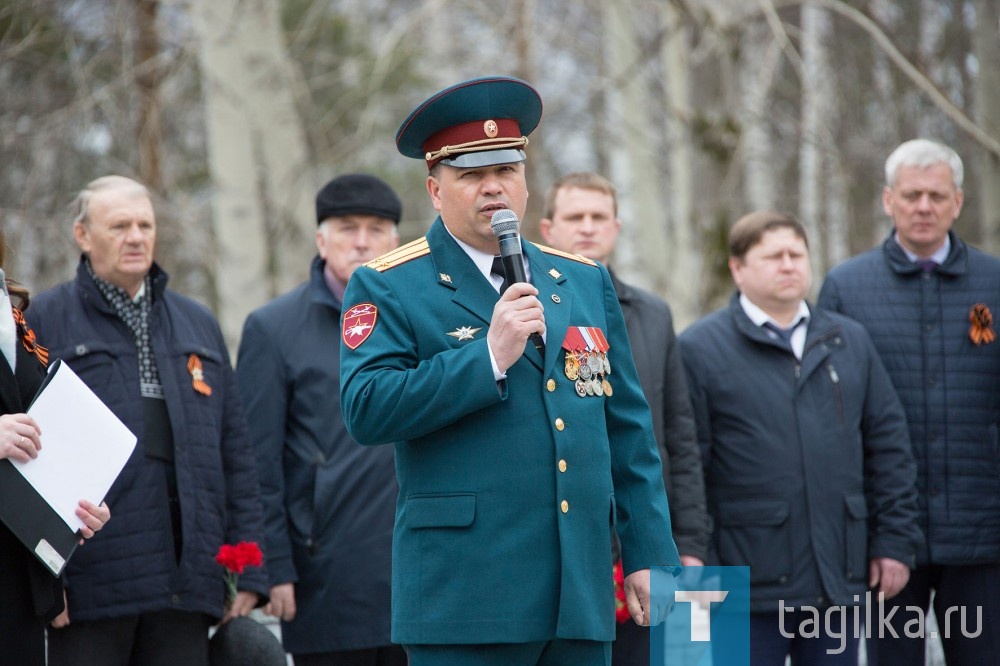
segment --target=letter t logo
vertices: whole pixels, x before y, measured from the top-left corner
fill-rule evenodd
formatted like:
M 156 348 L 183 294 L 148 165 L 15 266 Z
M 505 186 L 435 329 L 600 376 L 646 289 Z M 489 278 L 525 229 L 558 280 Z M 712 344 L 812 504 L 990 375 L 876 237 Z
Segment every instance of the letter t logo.
M 728 595 L 728 591 L 687 591 L 677 590 L 674 594 L 675 602 L 690 602 L 691 642 L 706 642 L 711 640 L 711 629 L 710 608 L 711 602 L 723 602 Z

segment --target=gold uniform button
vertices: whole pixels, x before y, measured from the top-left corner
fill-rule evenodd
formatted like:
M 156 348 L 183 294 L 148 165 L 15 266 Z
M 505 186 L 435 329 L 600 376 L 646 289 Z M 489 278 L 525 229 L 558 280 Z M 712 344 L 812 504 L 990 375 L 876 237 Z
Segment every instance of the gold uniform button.
M 565 424 L 562 418 L 557 418 L 554 423 L 555 426 L 558 431 L 562 431 L 565 427 Z
M 560 459 L 558 463 L 558 468 L 560 472 L 566 472 L 568 467 L 567 463 L 564 459 Z
M 568 513 L 569 509 L 569 505 L 568 501 L 564 500 L 563 500 L 560 505 L 560 506 L 562 513 Z
M 556 388 L 556 383 L 554 379 L 550 378 L 546 383 L 546 387 L 549 392 L 553 392 Z

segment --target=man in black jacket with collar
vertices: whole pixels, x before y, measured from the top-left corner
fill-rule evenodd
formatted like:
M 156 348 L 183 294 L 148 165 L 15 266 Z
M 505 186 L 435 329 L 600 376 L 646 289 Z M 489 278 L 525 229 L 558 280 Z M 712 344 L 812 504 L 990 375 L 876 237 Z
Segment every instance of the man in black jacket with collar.
M 705 467 L 708 504 L 715 523 L 709 564 L 750 567 L 750 632 L 751 664 L 782 666 L 789 655 L 793 664 L 857 665 L 861 618 L 868 588 L 890 599 L 906 585 L 921 535 L 916 523 L 915 470 L 902 406 L 863 326 L 841 315 L 809 306 L 804 299 L 812 282 L 805 229 L 794 217 L 769 210 L 744 215 L 729 231 L 729 267 L 738 290 L 728 306 L 696 322 L 679 336 Z M 715 663 L 731 663 L 715 651 Z M 876 636 L 881 627 L 868 627 Z
M 711 529 L 705 503 L 704 485 L 691 408 L 683 367 L 677 347 L 670 308 L 661 298 L 621 281 L 612 270 L 611 276 L 623 313 L 642 390 L 650 407 L 663 470 L 663 477 L 669 501 L 674 538 L 684 566 L 703 566 Z M 552 185 L 547 193 L 545 218 L 540 221 L 540 231 L 545 242 L 559 250 L 574 253 L 607 264 L 615 247 L 621 223 L 617 216 L 616 189 L 610 181 L 593 172 L 577 172 L 564 175 Z M 644 665 L 649 663 L 649 629 L 637 625 L 623 613 L 612 649 L 613 666 Z

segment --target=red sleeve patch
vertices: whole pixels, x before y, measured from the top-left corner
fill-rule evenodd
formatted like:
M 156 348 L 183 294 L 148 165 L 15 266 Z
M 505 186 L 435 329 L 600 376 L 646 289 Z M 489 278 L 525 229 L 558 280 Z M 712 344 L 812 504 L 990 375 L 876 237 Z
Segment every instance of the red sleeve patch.
M 354 350 L 358 347 L 369 337 L 373 330 L 377 319 L 377 307 L 370 303 L 362 303 L 351 307 L 343 314 L 342 329 L 342 338 L 347 347 Z

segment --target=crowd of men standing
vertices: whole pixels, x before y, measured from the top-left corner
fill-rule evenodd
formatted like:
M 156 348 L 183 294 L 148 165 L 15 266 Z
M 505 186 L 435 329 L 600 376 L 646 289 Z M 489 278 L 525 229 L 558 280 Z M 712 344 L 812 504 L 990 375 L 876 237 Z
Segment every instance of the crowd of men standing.
M 729 304 L 676 336 L 668 304 L 622 280 L 610 266 L 622 223 L 614 185 L 595 173 L 569 173 L 550 187 L 540 230 L 545 246 L 518 241 L 519 280 L 499 260 L 494 213 L 525 214 L 527 138 L 541 118 L 541 98 L 529 84 L 506 76 L 461 82 L 428 98 L 403 121 L 396 139 L 401 154 L 427 162 L 426 190 L 438 216 L 423 238 L 399 247 L 400 200 L 388 184 L 370 174 L 344 174 L 316 194 L 316 253 L 307 282 L 250 314 L 243 328 L 235 372 L 215 319 L 205 307 L 166 288 L 167 275 L 153 260 L 156 236 L 154 198 L 140 182 L 117 176 L 100 177 L 79 192 L 72 225 L 82 255 L 75 278 L 35 297 L 24 317 L 53 357 L 62 358 L 139 437 L 139 445 L 106 499 L 115 517 L 71 559 L 63 578 L 65 609 L 48 627 L 48 664 L 209 664 L 209 628 L 260 607 L 280 620 L 283 645 L 299 666 L 649 664 L 649 630 L 665 613 L 650 596 L 650 568 L 713 565 L 751 567 L 751 664 L 858 664 L 858 634 L 841 644 L 847 625 L 802 630 L 806 610 L 859 606 L 870 589 L 891 617 L 891 635 L 868 638 L 868 664 L 922 664 L 925 645 L 906 625 L 934 602 L 948 665 L 1000 663 L 1000 354 L 991 314 L 1000 306 L 1000 261 L 965 244 L 951 228 L 963 205 L 963 162 L 947 145 L 921 139 L 903 143 L 886 160 L 883 207 L 893 227 L 882 245 L 831 270 L 812 305 L 809 242 L 802 223 L 781 211 L 751 211 L 729 230 L 729 267 L 736 290 Z M 214 555 L 221 543 L 257 541 L 265 552 L 265 568 L 246 570 L 229 600 Z M 612 565 L 623 569 L 623 615 L 616 627 Z M 979 609 L 979 633 L 957 624 Z

